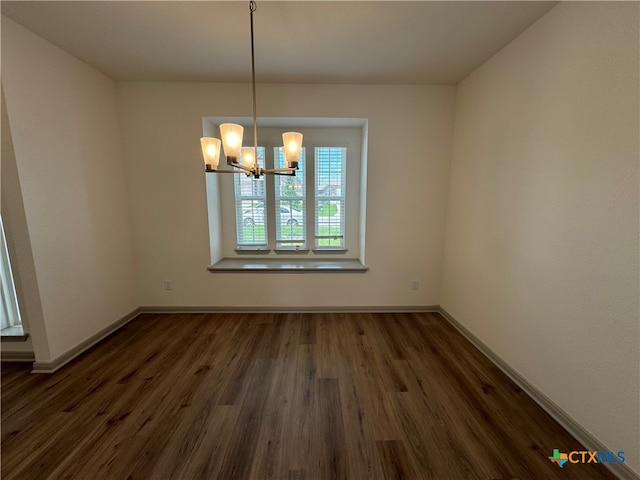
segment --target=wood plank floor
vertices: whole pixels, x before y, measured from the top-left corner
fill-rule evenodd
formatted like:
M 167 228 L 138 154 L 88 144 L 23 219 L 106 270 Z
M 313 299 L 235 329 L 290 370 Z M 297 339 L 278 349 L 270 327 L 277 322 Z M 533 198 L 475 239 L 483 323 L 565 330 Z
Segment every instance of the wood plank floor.
M 423 313 L 399 314 L 326 313 L 238 314 L 198 314 L 142 315 L 53 375 L 30 374 L 27 366 L 7 363 L 2 366 L 1 471 L 3 480 L 93 479 L 221 479 L 596 479 L 615 478 L 601 465 L 566 464 L 562 470 L 548 459 L 555 447 L 563 452 L 584 449 L 439 315 Z

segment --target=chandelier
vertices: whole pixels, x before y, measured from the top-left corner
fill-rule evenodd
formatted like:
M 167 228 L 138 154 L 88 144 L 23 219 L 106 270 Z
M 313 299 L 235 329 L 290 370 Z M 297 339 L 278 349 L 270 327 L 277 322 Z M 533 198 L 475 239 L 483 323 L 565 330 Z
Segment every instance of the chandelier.
M 266 169 L 259 167 L 258 160 L 256 98 L 253 15 L 257 8 L 256 1 L 249 1 L 251 35 L 252 98 L 253 102 L 253 147 L 242 147 L 243 126 L 231 123 L 224 123 L 219 126 L 222 140 L 211 137 L 201 137 L 201 144 L 206 173 L 237 173 L 258 178 L 266 174 L 289 175 L 294 176 L 298 167 L 303 135 L 297 132 L 287 132 L 282 134 L 283 144 L 282 151 L 286 166 L 282 168 Z M 230 170 L 218 170 L 221 150 L 221 143 L 226 159 L 227 165 L 235 168 Z

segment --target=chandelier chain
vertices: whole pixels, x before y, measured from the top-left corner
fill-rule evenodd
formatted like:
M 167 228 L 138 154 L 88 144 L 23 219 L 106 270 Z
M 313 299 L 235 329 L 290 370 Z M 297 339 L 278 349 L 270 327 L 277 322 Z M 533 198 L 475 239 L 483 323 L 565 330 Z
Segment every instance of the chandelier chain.
M 254 37 L 253 14 L 257 10 L 257 5 L 255 1 L 251 0 L 249 3 L 251 36 L 251 54 L 252 76 L 252 86 L 253 108 L 253 125 L 254 147 L 254 155 L 256 168 L 258 168 L 258 153 L 257 130 L 257 120 L 256 97 L 255 63 L 254 44 Z

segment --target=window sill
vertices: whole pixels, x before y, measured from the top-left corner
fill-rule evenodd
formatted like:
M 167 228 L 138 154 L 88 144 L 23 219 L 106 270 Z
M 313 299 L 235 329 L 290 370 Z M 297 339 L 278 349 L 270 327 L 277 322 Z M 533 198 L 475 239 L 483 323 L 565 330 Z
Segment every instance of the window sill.
M 274 249 L 275 253 L 279 255 L 285 255 L 290 254 L 294 255 L 299 254 L 307 254 L 311 251 L 308 249 Z
M 260 259 L 246 259 L 224 258 L 207 269 L 213 273 L 239 272 L 300 273 L 335 272 L 344 273 L 365 273 L 369 268 L 364 265 L 357 259 L 323 260 L 299 259 L 276 259 L 272 258 Z
M 7 327 L 0 331 L 1 337 L 1 342 L 21 342 L 26 341 L 30 334 L 24 332 L 22 325 L 15 325 L 17 326 Z

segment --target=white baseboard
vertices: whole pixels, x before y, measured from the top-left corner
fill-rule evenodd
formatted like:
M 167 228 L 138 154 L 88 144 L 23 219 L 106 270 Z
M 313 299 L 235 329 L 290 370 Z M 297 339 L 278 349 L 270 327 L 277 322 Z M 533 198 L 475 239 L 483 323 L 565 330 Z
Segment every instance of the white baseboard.
M 5 362 L 34 362 L 35 358 L 34 352 L 30 351 L 2 351 L 0 354 L 0 361 Z
M 350 312 L 382 313 L 387 312 L 391 313 L 412 312 L 437 312 L 439 308 L 436 304 L 432 306 L 387 306 L 365 307 L 208 307 L 175 306 L 165 307 L 157 307 L 149 306 L 139 307 L 68 351 L 49 362 L 34 362 L 32 373 L 53 373 L 106 337 L 114 332 L 141 314 L 146 313 L 156 314 L 191 313 L 277 313 Z M 32 357 L 25 361 L 34 361 Z
M 593 451 L 606 451 L 610 450 L 593 436 L 553 401 L 530 383 L 509 365 L 443 308 L 439 306 L 439 313 L 484 355 L 510 378 L 544 410 L 588 450 Z M 617 464 L 603 463 L 616 477 L 622 480 L 640 480 L 640 476 L 625 464 Z
M 137 308 L 128 314 L 124 316 L 66 352 L 49 362 L 34 362 L 32 373 L 53 373 L 109 335 L 113 333 L 139 315 L 141 309 Z
M 266 306 L 246 307 L 229 306 L 223 307 L 201 307 L 179 306 L 153 307 L 155 306 L 143 306 L 139 308 L 140 313 L 155 313 L 159 314 L 164 313 L 392 313 L 415 312 L 439 312 L 439 305 L 421 306 L 412 305 L 412 306 L 337 306 L 326 307 L 324 306 L 308 307 L 301 306 L 285 307 Z

